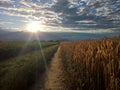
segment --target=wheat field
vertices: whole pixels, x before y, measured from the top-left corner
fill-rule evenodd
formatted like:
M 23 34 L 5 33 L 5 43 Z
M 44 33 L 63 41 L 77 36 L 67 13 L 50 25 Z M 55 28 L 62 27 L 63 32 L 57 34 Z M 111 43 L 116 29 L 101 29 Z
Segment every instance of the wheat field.
M 61 46 L 60 56 L 62 59 L 63 64 L 64 62 L 64 70 L 65 82 L 67 90 L 120 90 L 120 37 L 117 37 L 113 38 L 105 38 L 98 40 L 85 40 L 77 42 L 65 42 L 61 43 L 60 48 Z

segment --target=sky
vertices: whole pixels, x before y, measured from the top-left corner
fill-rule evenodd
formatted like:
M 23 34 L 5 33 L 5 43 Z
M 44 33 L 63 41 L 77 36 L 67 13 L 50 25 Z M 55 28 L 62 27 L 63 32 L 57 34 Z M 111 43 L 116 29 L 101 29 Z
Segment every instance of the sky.
M 20 31 L 26 31 L 27 28 L 26 28 L 28 24 L 35 21 L 39 22 L 39 23 L 44 31 L 49 32 L 72 32 L 98 33 L 119 33 L 120 27 L 120 0 L 0 0 L 0 28 L 5 30 Z

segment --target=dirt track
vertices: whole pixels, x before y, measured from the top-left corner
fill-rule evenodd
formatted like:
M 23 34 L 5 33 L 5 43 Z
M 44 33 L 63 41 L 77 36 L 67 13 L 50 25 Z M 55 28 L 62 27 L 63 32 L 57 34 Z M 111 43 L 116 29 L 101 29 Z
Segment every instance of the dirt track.
M 46 72 L 39 76 L 41 77 L 37 78 L 36 77 L 36 82 L 35 83 L 30 90 L 66 90 L 64 89 L 64 85 L 63 82 L 64 84 L 63 69 L 62 62 L 59 56 L 60 50 L 60 46 L 57 51 L 51 61 L 46 71 Z
M 61 59 L 59 57 L 59 52 L 60 54 L 59 50 L 60 52 L 60 47 L 59 47 L 52 60 L 50 64 L 50 68 L 49 68 L 47 73 L 47 77 L 45 81 L 45 90 L 64 90 L 63 85 L 64 80 L 63 79 L 63 69 L 62 71 L 63 68 Z

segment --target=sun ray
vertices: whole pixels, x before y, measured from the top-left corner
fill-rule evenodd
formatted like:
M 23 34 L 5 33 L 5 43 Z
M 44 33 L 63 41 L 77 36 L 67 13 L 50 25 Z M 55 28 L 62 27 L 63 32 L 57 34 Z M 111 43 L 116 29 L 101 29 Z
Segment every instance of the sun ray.
M 46 71 L 47 73 L 48 71 L 48 67 L 46 58 L 44 54 L 43 50 L 40 39 L 38 34 L 37 33 L 36 38 L 38 41 L 38 42 L 40 49 L 41 53 L 44 63 Z M 49 79 L 48 82 L 49 84 Z M 47 75 L 47 77 L 48 77 L 48 76 Z
M 30 43 L 33 37 L 33 34 L 30 34 L 27 41 L 25 43 L 23 47 L 19 53 L 19 55 L 22 55 L 26 50 L 27 45 Z

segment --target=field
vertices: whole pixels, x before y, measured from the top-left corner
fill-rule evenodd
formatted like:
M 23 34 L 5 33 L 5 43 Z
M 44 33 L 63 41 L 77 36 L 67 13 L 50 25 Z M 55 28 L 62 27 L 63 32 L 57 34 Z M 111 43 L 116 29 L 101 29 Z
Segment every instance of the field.
M 104 38 L 106 39 L 94 40 L 86 40 L 78 42 L 65 42 L 61 43 L 60 48 L 61 46 L 61 52 L 60 56 L 62 59 L 62 60 L 64 67 L 64 75 L 65 80 L 64 84 L 66 85 L 66 89 L 69 90 L 120 90 L 120 38 Z
M 29 87 L 35 82 L 36 78 L 40 77 L 41 74 L 45 72 L 46 68 L 46 66 L 49 62 L 53 56 L 56 51 L 58 46 L 58 42 L 44 42 L 40 43 L 36 42 L 31 42 L 27 44 L 26 44 L 23 42 L 1 42 L 0 45 L 0 79 L 0 90 L 29 90 Z
M 27 43 L 23 42 L 0 42 L 0 90 L 120 90 L 120 37 L 116 37 L 112 38 L 106 38 L 91 40 L 93 39 L 79 41 L 75 42 L 61 42 L 60 44 L 57 42 L 31 42 Z M 41 81 L 40 81 L 42 77 L 43 74 L 45 80 Z M 43 84 L 38 83 L 39 81 Z
M 31 43 L 27 42 L 28 43 L 22 42 L 0 42 L 0 61 L 11 58 L 12 56 L 12 58 L 19 55 L 19 56 L 22 55 L 26 54 L 27 53 L 35 51 L 40 49 L 41 45 L 42 47 L 43 48 L 56 44 L 56 42 L 44 42 L 40 43 L 36 42 L 29 42 Z

